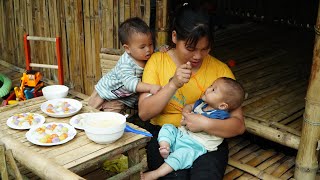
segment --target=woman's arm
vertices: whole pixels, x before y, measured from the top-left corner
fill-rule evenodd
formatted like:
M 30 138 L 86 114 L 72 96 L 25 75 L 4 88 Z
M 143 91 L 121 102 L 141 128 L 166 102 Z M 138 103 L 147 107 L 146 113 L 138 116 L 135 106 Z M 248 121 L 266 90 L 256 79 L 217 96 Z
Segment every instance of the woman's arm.
M 231 112 L 230 117 L 230 118 L 223 120 L 207 118 L 207 117 L 197 114 L 187 113 L 183 112 L 184 120 L 186 124 L 186 126 L 190 131 L 195 132 L 203 131 L 209 134 L 225 138 L 233 137 L 244 133 L 245 131 L 245 127 L 243 113 L 241 108 L 239 108 Z
M 183 86 L 185 83 L 189 82 L 189 80 L 191 76 L 191 66 L 189 62 L 185 64 L 184 64 L 177 68 L 177 69 L 174 75 L 169 81 L 169 83 L 164 86 L 160 91 L 155 94 L 149 97 L 147 93 L 144 93 L 140 94 L 138 106 L 139 112 L 139 116 L 141 120 L 146 121 L 160 114 L 167 105 L 171 98 L 179 88 Z
M 141 120 L 145 121 L 149 120 L 154 117 L 161 113 L 162 111 L 168 103 L 171 98 L 175 93 L 178 88 L 176 87 L 172 81 L 171 81 L 161 89 L 155 94 L 150 96 L 148 93 L 144 93 L 140 94 L 138 105 L 138 109 L 139 109 L 138 113 Z

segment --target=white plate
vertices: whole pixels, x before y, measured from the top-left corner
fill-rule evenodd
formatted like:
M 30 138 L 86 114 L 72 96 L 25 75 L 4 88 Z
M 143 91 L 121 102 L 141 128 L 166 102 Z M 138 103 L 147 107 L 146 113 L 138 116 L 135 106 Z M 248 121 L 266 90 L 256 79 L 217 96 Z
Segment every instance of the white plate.
M 45 121 L 45 117 L 39 114 L 35 113 L 19 113 L 21 114 L 16 114 L 12 116 L 9 118 L 8 119 L 6 123 L 9 127 L 14 129 L 23 130 L 29 129 L 35 126 L 37 126 L 44 123 Z M 24 117 L 27 117 L 25 116 L 30 116 L 34 119 L 32 119 L 32 124 L 30 125 Z M 20 124 L 15 124 L 15 120 L 18 123 Z M 18 117 L 18 116 L 22 116 L 23 117 Z
M 27 140 L 34 144 L 42 146 L 50 146 L 63 144 L 73 139 L 75 136 L 77 132 L 76 131 L 73 127 L 66 123 L 60 123 L 50 122 L 52 123 L 47 123 L 37 126 L 31 128 L 26 134 L 26 136 Z M 43 134 L 47 134 L 49 135 L 56 134 L 59 136 L 64 133 L 63 128 L 67 128 L 68 131 L 65 133 L 68 134 L 67 138 L 64 139 L 60 141 L 56 142 L 45 143 L 40 141 L 44 136 Z M 52 131 L 47 128 L 49 125 L 53 126 L 51 125 L 55 124 L 58 126 Z M 46 132 L 41 134 L 37 132 L 38 127 L 39 128 L 42 128 Z M 44 128 L 42 127 L 46 127 L 46 128 Z
M 49 100 L 41 104 L 41 110 L 46 114 L 49 116 L 54 117 L 67 117 L 72 116 L 79 112 L 80 111 L 82 107 L 82 103 L 79 101 L 74 99 L 66 98 L 58 98 L 60 99 L 55 99 Z M 63 103 L 67 103 L 65 104 L 69 105 L 69 111 L 65 112 L 67 111 L 65 111 L 61 109 L 65 106 L 61 104 Z M 50 112 L 47 110 L 51 109 L 52 111 Z M 52 104 L 52 108 L 47 107 L 50 106 L 51 106 Z
M 83 125 L 83 119 L 88 116 L 88 113 L 81 113 L 83 114 L 79 114 L 72 117 L 69 122 L 72 126 L 78 129 L 83 130 L 84 130 Z

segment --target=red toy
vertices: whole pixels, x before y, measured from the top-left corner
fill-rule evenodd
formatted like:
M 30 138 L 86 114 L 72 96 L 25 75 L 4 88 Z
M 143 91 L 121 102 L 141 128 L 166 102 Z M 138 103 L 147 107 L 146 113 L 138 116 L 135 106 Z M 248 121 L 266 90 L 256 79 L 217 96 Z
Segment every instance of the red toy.
M 227 63 L 229 67 L 234 67 L 236 65 L 236 61 L 232 59 L 230 59 Z

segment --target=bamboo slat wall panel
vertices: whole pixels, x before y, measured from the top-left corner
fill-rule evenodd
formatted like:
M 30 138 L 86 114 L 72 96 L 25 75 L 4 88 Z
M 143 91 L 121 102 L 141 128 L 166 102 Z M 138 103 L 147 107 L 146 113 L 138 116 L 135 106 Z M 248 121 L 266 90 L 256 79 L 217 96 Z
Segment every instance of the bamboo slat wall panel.
M 119 24 L 129 17 L 137 16 L 143 18 L 149 25 L 150 17 L 150 1 L 144 0 L 69 0 L 65 1 L 57 0 L 46 0 L 42 1 L 24 0 L 0 0 L 0 59 L 22 68 L 25 68 L 25 61 L 23 41 L 23 35 L 27 33 L 32 36 L 54 37 L 61 36 L 65 83 L 76 90 L 86 94 L 90 94 L 94 86 L 101 77 L 99 54 L 101 48 L 115 48 L 119 49 L 121 45 L 118 41 L 118 30 Z M 56 64 L 55 44 L 48 42 L 30 41 L 31 51 L 31 61 L 35 63 Z M 57 81 L 57 70 L 41 69 L 45 77 Z

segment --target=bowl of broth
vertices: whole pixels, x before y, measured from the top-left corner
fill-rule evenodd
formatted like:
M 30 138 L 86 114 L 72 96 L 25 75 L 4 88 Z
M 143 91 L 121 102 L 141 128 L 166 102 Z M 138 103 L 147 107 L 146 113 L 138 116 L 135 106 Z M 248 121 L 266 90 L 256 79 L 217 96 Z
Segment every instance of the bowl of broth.
M 88 138 L 93 141 L 99 144 L 109 144 L 114 142 L 122 137 L 126 124 L 126 117 L 123 115 L 119 113 L 111 112 L 98 112 L 94 113 L 87 113 L 84 119 L 83 120 L 83 128 Z

